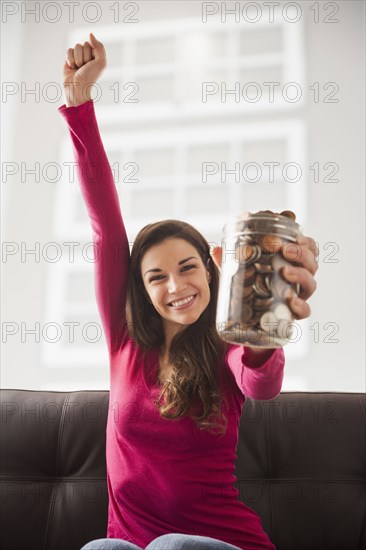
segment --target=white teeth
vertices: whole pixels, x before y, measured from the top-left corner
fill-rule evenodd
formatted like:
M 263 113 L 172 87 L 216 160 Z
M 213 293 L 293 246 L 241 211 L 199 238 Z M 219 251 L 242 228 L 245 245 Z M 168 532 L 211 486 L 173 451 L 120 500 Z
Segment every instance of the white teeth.
M 177 302 L 172 302 L 172 304 L 174 307 L 178 307 L 179 306 L 187 303 L 193 300 L 194 296 L 193 295 L 189 297 L 187 297 L 187 298 Z

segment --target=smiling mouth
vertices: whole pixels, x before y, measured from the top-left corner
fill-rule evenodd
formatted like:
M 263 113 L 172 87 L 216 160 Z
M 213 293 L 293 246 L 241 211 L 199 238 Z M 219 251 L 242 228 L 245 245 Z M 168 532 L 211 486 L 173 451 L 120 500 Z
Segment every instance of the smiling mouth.
M 172 302 L 171 302 L 167 305 L 170 307 L 176 308 L 180 308 L 184 306 L 188 306 L 191 302 L 193 302 L 197 294 L 193 294 L 195 295 L 191 295 L 186 298 Z

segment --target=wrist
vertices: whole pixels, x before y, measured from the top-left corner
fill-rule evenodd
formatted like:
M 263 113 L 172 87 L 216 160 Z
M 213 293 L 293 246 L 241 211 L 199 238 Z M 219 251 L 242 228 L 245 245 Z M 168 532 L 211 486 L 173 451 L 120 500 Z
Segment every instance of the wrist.
M 75 107 L 87 102 L 91 100 L 93 98 L 89 97 L 84 98 L 80 99 L 75 99 L 72 101 L 66 99 L 66 106 L 69 107 Z
M 253 368 L 257 368 L 263 365 L 271 356 L 275 350 L 274 348 L 269 349 L 265 348 L 257 348 L 245 346 L 245 350 L 244 361 L 246 366 Z

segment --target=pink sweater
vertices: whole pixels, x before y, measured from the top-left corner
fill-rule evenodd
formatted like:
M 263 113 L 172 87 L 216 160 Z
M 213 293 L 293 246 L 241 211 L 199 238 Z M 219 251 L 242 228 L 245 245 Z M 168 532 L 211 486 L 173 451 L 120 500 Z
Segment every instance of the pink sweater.
M 158 349 L 151 350 L 144 361 L 141 351 L 128 335 L 125 314 L 125 304 L 130 250 L 111 169 L 100 136 L 94 110 L 94 101 L 89 101 L 76 107 L 61 106 L 58 110 L 67 122 L 78 167 L 78 178 L 90 219 L 95 247 L 95 289 L 97 302 L 109 351 L 110 371 L 110 398 L 106 440 L 107 479 L 109 498 L 107 537 L 130 541 L 143 548 L 156 537 L 170 532 L 213 537 L 247 550 L 276 550 L 265 532 L 258 514 L 238 499 L 239 491 L 233 486 L 237 479 L 234 474 L 239 423 L 245 396 L 258 400 L 272 399 L 280 393 L 284 372 L 284 354 L 282 349 L 274 350 L 269 359 L 258 368 L 251 368 L 245 358 L 245 347 L 228 344 L 226 363 L 234 382 L 230 395 L 230 406 L 227 432 L 223 437 L 199 430 L 189 417 L 172 420 L 162 418 L 153 403 L 161 388 L 157 381 L 158 367 Z

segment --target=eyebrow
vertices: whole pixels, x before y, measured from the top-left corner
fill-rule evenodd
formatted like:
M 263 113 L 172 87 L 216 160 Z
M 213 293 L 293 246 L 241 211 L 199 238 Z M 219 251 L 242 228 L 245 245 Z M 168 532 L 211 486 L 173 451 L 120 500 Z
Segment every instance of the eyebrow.
M 192 256 L 185 259 L 179 261 L 178 264 L 178 265 L 182 265 L 183 264 L 189 260 L 195 258 L 193 259 L 197 259 L 196 257 Z M 154 268 L 145 272 L 144 277 L 145 277 L 147 273 L 152 272 L 159 272 L 163 271 L 159 268 Z

